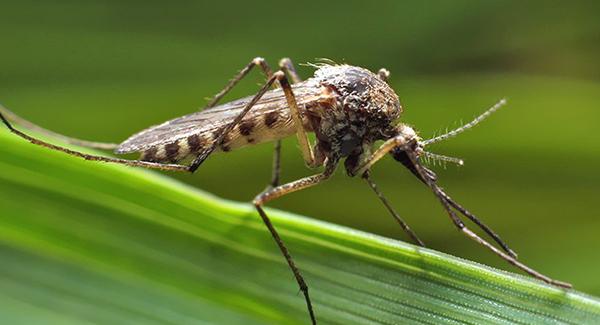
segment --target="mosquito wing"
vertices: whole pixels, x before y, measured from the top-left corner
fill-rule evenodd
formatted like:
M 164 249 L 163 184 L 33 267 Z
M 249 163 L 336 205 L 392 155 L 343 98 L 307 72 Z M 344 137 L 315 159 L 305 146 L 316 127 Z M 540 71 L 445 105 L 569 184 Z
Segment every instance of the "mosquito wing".
M 173 119 L 156 126 L 153 126 L 134 135 L 119 145 L 115 152 L 119 154 L 135 152 L 143 152 L 152 151 L 155 157 L 157 151 L 160 157 L 154 160 L 165 160 L 170 151 L 178 151 L 167 160 L 175 161 L 197 152 L 211 144 L 219 135 L 219 129 L 232 122 L 251 100 L 254 96 L 249 96 L 235 101 Z M 226 136 L 220 149 L 225 151 L 246 145 L 281 139 L 294 133 L 294 127 L 285 96 L 281 89 L 276 89 L 268 92 L 256 103 L 237 126 Z M 302 110 L 320 98 L 322 92 L 312 84 L 305 82 L 293 86 L 294 93 L 299 107 Z

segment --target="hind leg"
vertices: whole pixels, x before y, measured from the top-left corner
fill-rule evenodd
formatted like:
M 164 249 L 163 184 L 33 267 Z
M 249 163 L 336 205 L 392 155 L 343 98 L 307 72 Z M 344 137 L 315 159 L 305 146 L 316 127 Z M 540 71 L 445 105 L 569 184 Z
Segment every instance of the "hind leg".
M 224 88 L 213 97 L 205 107 L 205 109 L 208 108 L 213 107 L 230 91 L 238 84 L 238 82 L 248 75 L 255 66 L 259 66 L 267 78 L 272 78 L 272 72 L 270 68 L 266 62 L 264 58 L 256 57 L 249 63 L 235 76 L 229 82 Z
M 7 120 L 24 127 L 25 128 L 47 136 L 55 138 L 67 143 L 80 146 L 85 147 L 96 149 L 107 150 L 112 150 L 116 148 L 119 144 L 88 141 L 70 137 L 50 131 L 22 118 L 6 108 L 0 104 L 0 112 Z
M 84 153 L 64 147 L 55 145 L 41 140 L 24 133 L 14 128 L 1 112 L 0 114 L 0 119 L 12 133 L 28 141 L 33 144 L 48 148 L 49 149 L 63 152 L 70 155 L 82 158 L 86 160 L 97 161 L 121 164 L 129 166 L 142 167 L 152 169 L 175 171 L 191 171 L 189 166 L 174 164 L 167 164 L 143 161 L 139 160 L 131 160 L 98 156 Z

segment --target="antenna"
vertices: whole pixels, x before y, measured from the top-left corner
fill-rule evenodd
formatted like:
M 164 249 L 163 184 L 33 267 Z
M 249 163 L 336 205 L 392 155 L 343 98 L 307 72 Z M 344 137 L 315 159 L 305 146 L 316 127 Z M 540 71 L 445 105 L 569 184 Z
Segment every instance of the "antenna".
M 493 113 L 506 104 L 507 100 L 502 98 L 500 101 L 470 122 L 458 128 L 451 131 L 430 139 L 421 142 L 423 146 L 425 146 L 445 140 L 455 136 L 475 126 L 491 115 Z
M 443 155 L 433 153 L 425 151 L 421 152 L 426 158 L 434 160 L 448 162 L 456 164 L 460 166 L 464 165 L 464 161 L 462 159 Z

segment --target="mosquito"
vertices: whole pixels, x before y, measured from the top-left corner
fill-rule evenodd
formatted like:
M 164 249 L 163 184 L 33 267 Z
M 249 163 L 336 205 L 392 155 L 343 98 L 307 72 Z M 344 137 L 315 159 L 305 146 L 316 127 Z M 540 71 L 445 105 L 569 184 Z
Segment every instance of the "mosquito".
M 549 278 L 517 260 L 517 254 L 489 227 L 448 195 L 438 184 L 436 174 L 421 162 L 426 159 L 462 164 L 462 160 L 425 151 L 427 146 L 455 136 L 477 125 L 506 103 L 503 99 L 470 122 L 454 130 L 430 139 L 422 139 L 412 127 L 399 121 L 403 109 L 396 92 L 387 84 L 390 72 L 382 68 L 376 74 L 364 68 L 343 64 L 324 63 L 312 65 L 317 69 L 312 77 L 302 82 L 290 58 L 280 59 L 278 72 L 273 72 L 263 58 L 257 57 L 248 64 L 201 110 L 143 130 L 119 144 L 93 142 L 68 137 L 49 131 L 21 118 L 2 107 L 0 117 L 11 132 L 35 144 L 85 159 L 161 170 L 193 172 L 214 152 L 226 152 L 239 148 L 266 142 L 275 142 L 272 177 L 268 187 L 254 198 L 253 204 L 287 262 L 303 294 L 311 322 L 317 322 L 306 282 L 285 244 L 263 208 L 265 204 L 288 194 L 314 186 L 329 179 L 343 159 L 346 174 L 364 179 L 399 225 L 416 244 L 425 247 L 424 243 L 392 207 L 370 176 L 370 170 L 379 160 L 388 154 L 403 165 L 433 192 L 458 230 L 468 237 L 531 276 L 556 286 L 570 288 L 570 284 Z M 322 168 L 322 172 L 280 186 L 280 165 L 281 139 L 296 134 L 304 161 L 310 169 Z M 113 150 L 117 154 L 140 153 L 139 160 L 122 159 L 88 154 L 46 142 L 15 129 L 8 120 L 27 128 L 54 137 L 71 144 L 98 149 Z M 219 105 L 219 101 L 255 67 L 259 67 L 268 79 L 255 95 Z M 461 215 L 470 220 L 489 236 L 498 246 L 493 245 L 469 229 L 462 220 Z M 315 133 L 315 143 L 311 145 L 307 133 Z M 376 147 L 378 141 L 384 142 Z

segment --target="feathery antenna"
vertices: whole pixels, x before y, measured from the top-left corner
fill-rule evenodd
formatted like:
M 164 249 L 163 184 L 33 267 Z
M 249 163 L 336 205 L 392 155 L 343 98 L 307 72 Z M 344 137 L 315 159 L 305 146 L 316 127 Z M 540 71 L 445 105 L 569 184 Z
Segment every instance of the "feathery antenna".
M 425 146 L 448 139 L 457 135 L 475 126 L 491 115 L 493 113 L 506 104 L 507 100 L 502 98 L 500 101 L 483 113 L 474 119 L 470 122 L 458 128 L 451 131 L 427 140 L 422 141 L 423 146 Z
M 440 161 L 452 163 L 456 164 L 460 166 L 464 165 L 464 161 L 463 160 L 459 158 L 442 155 L 429 152 L 423 150 L 422 155 L 427 159 L 431 159 L 435 161 Z

